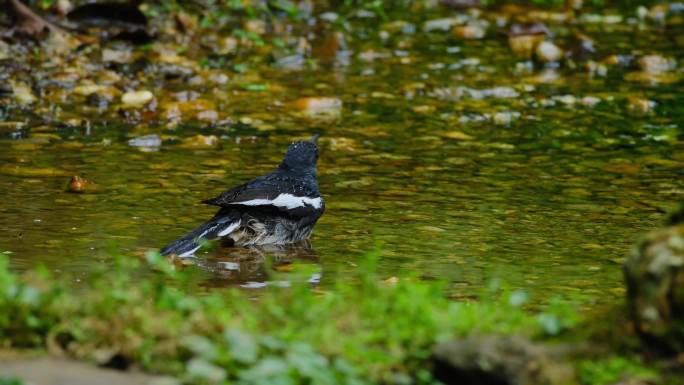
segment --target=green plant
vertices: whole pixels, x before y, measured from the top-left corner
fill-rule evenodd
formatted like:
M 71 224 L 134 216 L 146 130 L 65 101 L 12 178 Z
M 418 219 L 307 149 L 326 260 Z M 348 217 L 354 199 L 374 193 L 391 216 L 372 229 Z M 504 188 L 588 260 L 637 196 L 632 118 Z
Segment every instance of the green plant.
M 302 383 L 333 384 L 396 383 L 400 382 L 431 383 L 428 359 L 433 345 L 440 340 L 471 333 L 520 334 L 543 338 L 549 331 L 534 313 L 523 309 L 527 296 L 520 291 L 511 292 L 494 287 L 475 302 L 453 302 L 444 297 L 444 285 L 439 282 L 424 282 L 410 276 L 401 277 L 397 284 L 388 284 L 375 272 L 379 253 L 370 253 L 359 269 L 355 283 L 340 282 L 326 291 L 314 290 L 305 282 L 312 271 L 305 264 L 287 276 L 293 284 L 288 288 L 267 288 L 256 301 L 237 289 L 197 294 L 195 276 L 191 270 L 178 271 L 161 256 L 150 252 L 144 261 L 117 256 L 112 266 L 101 266 L 79 290 L 44 271 L 32 272 L 20 277 L 7 270 L 7 256 L 0 256 L 0 343 L 11 346 L 33 347 L 56 346 L 76 357 L 92 359 L 101 351 L 154 371 L 177 375 L 189 383 L 294 384 Z M 573 326 L 567 315 L 571 310 L 553 303 L 542 312 L 557 317 L 563 327 Z
M 23 385 L 24 383 L 23 381 L 17 378 L 9 377 L 0 377 L 0 385 Z
M 637 359 L 618 356 L 611 356 L 607 358 L 596 360 L 584 360 L 579 363 L 579 372 L 582 383 L 592 385 L 602 385 L 613 384 L 625 378 L 630 378 L 654 381 L 658 379 L 658 372 L 652 368 L 646 367 Z

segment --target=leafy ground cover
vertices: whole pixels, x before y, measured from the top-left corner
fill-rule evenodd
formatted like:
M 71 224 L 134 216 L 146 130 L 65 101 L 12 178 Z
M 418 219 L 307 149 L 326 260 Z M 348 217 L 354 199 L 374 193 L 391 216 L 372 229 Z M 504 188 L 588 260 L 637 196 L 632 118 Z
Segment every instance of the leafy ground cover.
M 375 273 L 376 254 L 368 255 L 354 282 L 337 283 L 331 290 L 316 289 L 302 279 L 289 287 L 270 288 L 254 296 L 240 289 L 214 290 L 200 295 L 193 291 L 193 272 L 176 268 L 153 252 L 143 260 L 119 257 L 112 266 L 103 266 L 86 281 L 76 285 L 39 268 L 19 276 L 9 271 L 6 256 L 0 257 L 0 342 L 4 347 L 42 349 L 121 368 L 135 366 L 151 372 L 170 374 L 187 383 L 296 384 L 433 383 L 429 357 L 435 343 L 452 337 L 476 334 L 524 335 L 536 339 L 565 339 L 579 322 L 576 311 L 567 302 L 552 301 L 536 310 L 526 309 L 527 295 L 520 291 L 508 291 L 493 285 L 475 302 L 456 302 L 444 297 L 442 284 L 405 277 L 384 280 Z M 656 379 L 658 371 L 643 369 L 638 360 L 610 355 L 604 360 L 580 361 L 580 374 L 584 383 L 606 384 L 626 373 Z M 141 269 L 156 269 L 156 274 L 141 276 Z M 305 267 L 295 274 L 308 275 Z

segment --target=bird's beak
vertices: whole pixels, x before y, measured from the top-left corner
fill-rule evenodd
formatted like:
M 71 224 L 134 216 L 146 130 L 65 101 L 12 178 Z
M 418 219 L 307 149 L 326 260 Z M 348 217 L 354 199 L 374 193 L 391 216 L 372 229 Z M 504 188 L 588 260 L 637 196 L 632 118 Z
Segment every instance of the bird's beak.
M 317 141 L 320 136 L 320 135 L 321 134 L 317 133 L 313 135 L 311 139 L 311 143 L 315 144 L 316 145 L 317 145 Z

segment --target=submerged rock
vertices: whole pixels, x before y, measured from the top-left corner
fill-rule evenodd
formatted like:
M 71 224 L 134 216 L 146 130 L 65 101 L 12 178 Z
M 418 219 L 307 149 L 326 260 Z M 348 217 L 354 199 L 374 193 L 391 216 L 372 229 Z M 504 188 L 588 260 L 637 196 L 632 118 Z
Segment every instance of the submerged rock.
M 541 23 L 535 23 L 531 24 L 513 24 L 507 33 L 508 35 L 509 46 L 516 56 L 527 59 L 531 59 L 536 47 L 549 35 L 549 31 L 545 25 Z
M 147 135 L 131 139 L 128 141 L 128 145 L 134 147 L 142 147 L 153 148 L 160 147 L 162 143 L 160 136 L 156 134 L 150 134 L 152 135 Z
M 217 121 L 219 117 L 218 112 L 214 110 L 206 110 L 204 111 L 197 112 L 196 119 L 204 122 L 213 123 Z
M 520 112 L 514 111 L 500 111 L 502 112 L 497 112 L 491 115 L 491 119 L 495 124 L 500 125 L 508 125 L 512 123 L 512 122 L 520 117 Z
M 98 109 L 103 110 L 107 108 L 112 100 L 112 97 L 105 93 L 96 93 L 98 92 L 89 94 L 86 98 L 87 105 L 98 108 Z
M 103 63 L 104 62 L 110 62 L 124 64 L 133 62 L 133 55 L 131 50 L 119 50 L 104 48 L 101 53 Z
M 442 0 L 441 3 L 448 8 L 457 9 L 462 10 L 460 9 L 478 8 L 482 6 L 482 0 Z
M 24 83 L 18 82 L 11 82 L 14 96 L 18 103 L 25 105 L 34 103 L 37 99 L 33 93 L 30 87 Z
M 305 97 L 296 100 L 293 104 L 295 109 L 301 111 L 300 113 L 307 117 L 338 118 L 341 113 L 343 102 L 339 98 L 333 97 Z
M 538 59 L 543 62 L 547 63 L 556 62 L 563 58 L 563 51 L 557 46 L 553 43 L 549 41 L 544 41 L 539 44 L 536 48 L 535 53 Z
M 146 90 L 141 90 L 139 91 L 130 91 L 123 94 L 121 98 L 121 102 L 128 107 L 141 107 L 151 102 L 154 97 L 150 91 Z
M 441 134 L 441 136 L 445 138 L 463 141 L 469 141 L 475 139 L 472 136 L 460 131 L 448 131 Z
M 342 106 L 342 102 L 340 99 L 333 97 L 306 97 L 298 99 L 294 102 L 296 108 L 303 111 L 306 110 L 321 110 L 340 109 Z
M 509 46 L 516 56 L 527 59 L 531 58 L 535 48 L 540 42 L 544 40 L 544 35 L 526 35 L 524 36 L 509 36 Z
M 433 360 L 435 364 L 435 377 L 444 384 L 473 385 L 568 385 L 577 383 L 573 368 L 561 359 L 559 351 L 550 347 L 536 344 L 522 337 L 497 337 L 493 336 L 477 337 L 470 337 L 465 339 L 450 341 L 438 344 L 433 350 Z
M 648 55 L 641 57 L 638 61 L 639 67 L 645 72 L 651 74 L 662 74 L 670 71 L 676 69 L 676 61 L 672 58 L 667 58 L 660 55 Z
M 484 38 L 486 34 L 487 26 L 487 22 L 483 20 L 474 21 L 467 24 L 454 27 L 453 31 L 453 35 L 458 38 L 470 40 L 475 40 Z
M 625 76 L 625 81 L 646 82 L 656 84 L 669 84 L 678 82 L 681 77 L 677 70 L 677 63 L 674 58 L 666 57 L 654 54 L 640 57 L 637 61 L 640 71 L 627 73 Z
M 466 21 L 466 17 L 454 17 L 450 18 L 445 18 L 429 20 L 425 22 L 422 29 L 426 32 L 447 31 L 454 27 L 454 26 L 462 24 Z
M 650 232 L 634 249 L 627 257 L 623 267 L 627 288 L 627 298 L 631 316 L 637 331 L 644 341 L 658 350 L 668 353 L 684 353 L 684 207 L 671 216 L 667 227 Z
M 641 115 L 652 113 L 657 106 L 656 102 L 648 99 L 636 96 L 628 96 L 628 102 L 627 106 L 629 111 L 636 114 Z
M 197 149 L 211 149 L 220 148 L 221 144 L 219 138 L 214 135 L 199 135 L 189 137 L 182 140 L 180 147 L 184 148 Z
M 506 86 L 500 86 L 484 89 L 476 89 L 463 86 L 458 86 L 454 87 L 448 87 L 438 88 L 429 93 L 429 96 L 445 100 L 459 100 L 465 98 L 480 100 L 489 98 L 502 99 L 511 99 L 519 97 L 520 93 L 513 88 Z

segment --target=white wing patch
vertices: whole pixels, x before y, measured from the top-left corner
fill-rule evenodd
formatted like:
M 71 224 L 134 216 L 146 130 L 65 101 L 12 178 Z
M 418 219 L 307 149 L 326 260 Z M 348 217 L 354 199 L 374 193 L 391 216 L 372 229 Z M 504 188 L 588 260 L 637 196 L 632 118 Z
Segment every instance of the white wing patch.
M 318 209 L 322 207 L 322 201 L 320 197 L 315 198 L 301 197 L 286 193 L 282 193 L 272 200 L 268 199 L 254 199 L 246 201 L 231 203 L 234 204 L 247 205 L 252 206 L 267 205 L 271 205 L 284 208 L 291 209 L 308 205 Z
M 191 250 L 181 254 L 182 255 L 178 255 L 179 258 L 182 258 L 194 256 L 194 253 L 202 246 L 197 246 L 197 247 Z
M 233 223 L 225 229 L 221 231 L 217 234 L 220 237 L 222 237 L 232 232 L 240 225 L 241 221 L 238 221 Z

